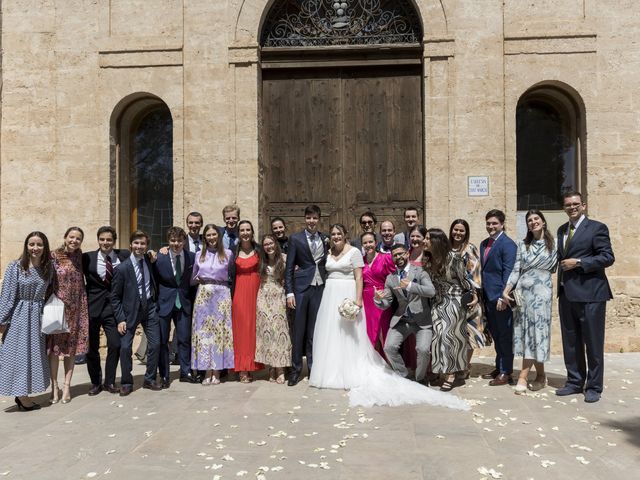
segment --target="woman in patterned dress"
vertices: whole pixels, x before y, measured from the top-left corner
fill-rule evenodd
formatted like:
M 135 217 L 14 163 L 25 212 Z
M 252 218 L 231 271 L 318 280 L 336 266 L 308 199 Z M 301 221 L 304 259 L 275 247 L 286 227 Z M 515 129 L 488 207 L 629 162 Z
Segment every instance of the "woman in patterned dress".
M 471 289 L 471 284 L 467 277 L 463 258 L 452 251 L 446 233 L 440 229 L 433 228 L 428 230 L 425 242 L 427 252 L 425 264 L 425 269 L 430 273 L 436 292 L 432 306 L 433 333 L 432 348 L 432 372 L 441 376 L 443 380 L 440 390 L 449 391 L 456 386 L 464 384 L 464 380 L 456 377 L 456 372 L 465 371 L 468 365 L 468 337 L 466 327 L 467 308 L 474 308 L 478 300 L 477 295 L 474 291 L 473 302 L 468 306 L 461 305 L 462 293 L 466 290 Z
M 64 304 L 64 314 L 70 332 L 65 333 L 49 335 L 47 339 L 47 351 L 49 358 L 52 388 L 51 403 L 57 403 L 59 399 L 58 377 L 59 357 L 63 357 L 65 373 L 62 395 L 62 403 L 68 403 L 71 399 L 70 389 L 74 368 L 75 355 L 84 354 L 88 351 L 88 308 L 82 268 L 82 257 L 81 246 L 84 236 L 82 229 L 78 227 L 71 227 L 65 232 L 63 245 L 51 253 L 52 263 L 55 273 L 54 292 Z
M 0 334 L 3 338 L 3 342 L 0 346 L 0 396 L 15 396 L 15 401 L 19 409 L 27 411 L 40 409 L 40 405 L 34 403 L 28 395 L 45 391 L 49 385 L 50 379 L 47 361 L 45 336 L 41 332 L 41 314 L 47 290 L 52 278 L 49 245 L 47 237 L 43 233 L 35 231 L 27 235 L 21 257 L 9 265 L 4 276 L 0 301 Z
M 545 218 L 541 211 L 534 209 L 528 211 L 525 217 L 528 231 L 524 240 L 518 242 L 516 262 L 505 287 L 499 309 L 507 308 L 503 305 L 513 304 L 513 299 L 509 298 L 514 288 L 522 300 L 521 305 L 515 307 L 513 314 L 513 355 L 523 357 L 522 367 L 515 389 L 515 394 L 522 394 L 528 389 L 534 391 L 542 389 L 546 384 L 546 376 L 543 363 L 549 360 L 550 352 L 550 341 L 552 298 L 553 294 L 552 275 L 557 266 L 557 248 L 554 238 L 548 230 Z M 532 365 L 536 370 L 536 379 L 532 382 L 528 382 L 528 376 Z
M 481 265 L 479 252 L 476 246 L 469 242 L 470 234 L 470 230 L 468 222 L 463 219 L 457 219 L 452 222 L 450 228 L 449 237 L 452 251 L 461 256 L 464 260 L 467 277 L 479 298 L 482 292 L 481 283 Z M 474 308 L 468 308 L 466 317 L 468 338 L 469 342 L 468 357 L 468 364 L 470 364 L 474 349 L 479 349 L 490 345 L 491 339 L 485 324 L 485 319 L 482 307 L 482 302 L 478 301 Z M 470 368 L 463 372 L 464 379 L 469 378 Z
M 231 306 L 231 295 L 229 285 L 229 265 L 234 262 L 232 251 L 224 249 L 222 238 L 215 224 L 207 224 L 202 232 L 207 246 L 199 251 L 192 273 L 192 283 L 198 285 L 192 319 L 191 365 L 194 370 L 206 371 L 202 386 L 215 385 L 220 384 L 220 369 L 234 369 L 234 359 Z
M 257 299 L 256 334 L 256 346 L 255 361 L 269 365 L 269 381 L 284 384 L 285 379 L 284 368 L 291 365 L 291 352 L 292 348 L 287 317 L 285 292 L 283 287 L 286 256 L 281 253 L 279 244 L 275 236 L 268 234 L 263 236 L 260 271 L 260 286 Z
M 254 240 L 254 231 L 251 222 L 247 220 L 243 220 L 238 223 L 239 241 L 236 249 L 235 262 L 231 269 L 232 293 L 232 314 L 235 371 L 239 373 L 240 382 L 249 384 L 252 380 L 250 372 L 262 369 L 262 364 L 255 362 L 256 344 L 256 330 L 257 296 L 260 285 L 259 269 L 260 265 L 260 248 Z

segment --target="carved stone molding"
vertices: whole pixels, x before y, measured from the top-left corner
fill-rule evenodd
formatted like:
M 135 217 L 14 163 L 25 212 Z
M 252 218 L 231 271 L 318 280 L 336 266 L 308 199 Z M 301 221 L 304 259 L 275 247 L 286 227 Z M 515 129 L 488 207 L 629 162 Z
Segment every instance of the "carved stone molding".
M 597 35 L 594 33 L 575 33 L 577 34 L 541 36 L 543 35 L 530 36 L 505 37 L 504 42 L 504 55 L 510 55 L 533 54 L 564 54 L 587 53 L 595 53 L 597 50 Z

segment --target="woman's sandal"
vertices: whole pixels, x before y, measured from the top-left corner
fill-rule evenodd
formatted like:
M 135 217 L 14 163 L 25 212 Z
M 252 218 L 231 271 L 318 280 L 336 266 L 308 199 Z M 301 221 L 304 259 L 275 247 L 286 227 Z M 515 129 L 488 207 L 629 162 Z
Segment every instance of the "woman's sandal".
M 252 380 L 249 374 L 245 372 L 246 373 L 241 374 L 240 377 L 240 383 L 242 383 L 246 384 L 251 383 Z
M 275 381 L 279 384 L 284 384 L 285 382 L 285 377 L 284 370 L 282 369 L 277 369 L 276 373 L 280 372 L 279 373 Z
M 452 379 L 446 378 L 444 380 L 441 386 L 440 387 L 440 391 L 447 392 L 451 391 L 456 385 L 456 381 L 455 374 Z
M 274 383 L 276 382 L 276 369 L 272 367 L 270 368 L 269 369 L 269 382 Z

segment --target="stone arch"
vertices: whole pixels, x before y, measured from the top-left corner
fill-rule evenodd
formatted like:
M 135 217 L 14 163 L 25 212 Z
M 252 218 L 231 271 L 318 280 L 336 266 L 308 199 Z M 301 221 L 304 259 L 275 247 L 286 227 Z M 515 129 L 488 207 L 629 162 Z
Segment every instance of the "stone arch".
M 560 193 L 567 190 L 580 190 L 587 196 L 587 183 L 586 113 L 584 101 L 578 91 L 563 81 L 540 81 L 526 89 L 519 97 L 515 113 L 516 119 L 516 166 L 518 189 L 518 210 L 533 208 L 560 210 L 561 198 L 555 199 L 558 205 L 525 205 L 527 199 L 521 198 L 522 190 L 534 190 L 534 184 L 524 185 L 524 177 L 532 177 L 526 172 L 528 156 L 532 168 L 541 174 L 546 170 L 543 190 L 547 190 L 548 197 L 552 183 L 551 181 L 556 175 Z M 527 131 L 536 133 L 537 141 L 530 137 Z M 550 138 L 543 139 L 544 135 Z M 533 128 L 534 123 L 538 124 Z
M 131 229 L 141 228 L 147 231 L 156 242 L 161 241 L 163 230 L 173 223 L 173 180 L 174 176 L 173 155 L 173 116 L 169 107 L 159 96 L 146 92 L 136 92 L 121 99 L 113 108 L 110 119 L 110 165 L 111 223 L 118 226 L 121 242 L 125 245 Z M 156 215 L 162 215 L 161 224 L 156 225 Z
M 258 45 L 263 25 L 272 6 L 278 0 L 240 0 L 237 12 L 233 37 L 233 42 L 235 46 L 246 45 Z M 439 37 L 443 38 L 449 35 L 446 12 L 443 3 L 439 0 L 407 0 L 413 5 L 421 23 L 424 38 Z

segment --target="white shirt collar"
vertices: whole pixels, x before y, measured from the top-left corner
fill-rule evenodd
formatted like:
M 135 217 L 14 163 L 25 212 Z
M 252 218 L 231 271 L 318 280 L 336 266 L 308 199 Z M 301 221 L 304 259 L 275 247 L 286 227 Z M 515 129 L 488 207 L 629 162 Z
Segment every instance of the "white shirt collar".
M 577 222 L 574 225 L 574 229 L 577 229 L 583 221 L 586 218 L 584 214 L 582 215 L 581 215 Z M 570 220 L 570 226 L 572 222 Z

